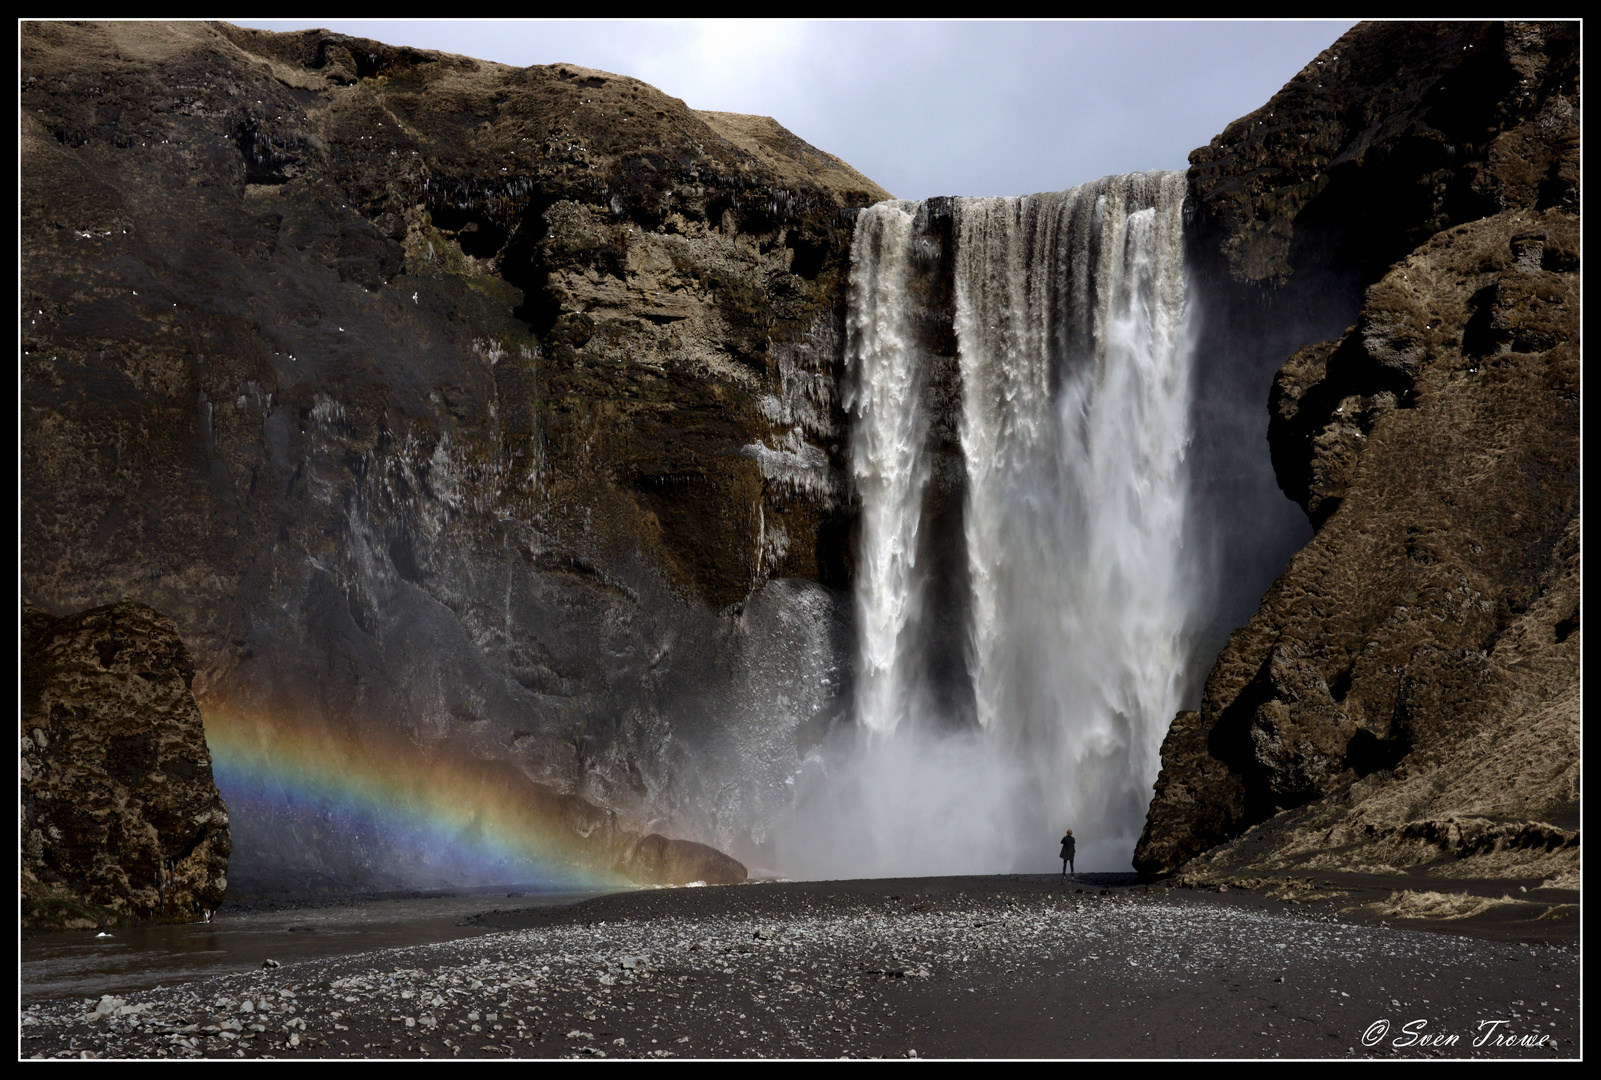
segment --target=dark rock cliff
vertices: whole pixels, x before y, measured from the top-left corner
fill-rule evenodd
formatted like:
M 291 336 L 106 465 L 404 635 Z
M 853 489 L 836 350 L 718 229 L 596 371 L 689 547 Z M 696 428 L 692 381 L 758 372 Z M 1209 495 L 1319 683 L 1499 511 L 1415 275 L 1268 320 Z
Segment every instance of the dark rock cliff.
M 231 842 L 228 813 L 216 787 L 201 717 L 190 688 L 195 671 L 173 621 L 142 605 L 125 602 L 58 619 L 24 603 L 22 614 L 22 680 L 20 730 L 22 926 L 35 929 L 90 928 L 133 920 L 192 921 L 218 906 L 225 890 Z
M 1234 292 L 1238 311 L 1294 312 L 1321 305 L 1323 325 L 1349 295 L 1348 330 L 1300 347 L 1276 375 L 1267 434 L 1279 483 L 1317 530 L 1211 668 L 1199 713 L 1180 714 L 1163 746 L 1163 767 L 1135 863 L 1147 875 L 1185 869 L 1196 880 L 1317 868 L 1391 872 L 1424 866 L 1442 876 L 1572 878 L 1577 866 L 1579 630 L 1578 24 L 1405 23 L 1360 25 L 1314 61 L 1274 99 L 1192 156 L 1191 189 L 1214 292 Z
M 695 112 L 639 81 L 564 65 L 519 69 L 321 32 L 275 35 L 218 24 L 23 24 L 21 36 L 22 570 L 24 596 L 59 614 L 129 596 L 172 615 L 196 657 L 195 693 L 208 724 L 246 735 L 268 721 L 340 733 L 397 732 L 421 753 L 446 745 L 621 814 L 638 826 L 758 852 L 761 838 L 743 832 L 833 714 L 850 652 L 848 509 L 836 377 L 853 213 L 887 193 L 765 118 Z M 322 866 L 344 840 L 330 825 L 299 821 L 293 851 L 268 814 L 234 807 L 245 873 L 269 874 L 273 863 L 360 878 L 390 857 L 380 846 Z

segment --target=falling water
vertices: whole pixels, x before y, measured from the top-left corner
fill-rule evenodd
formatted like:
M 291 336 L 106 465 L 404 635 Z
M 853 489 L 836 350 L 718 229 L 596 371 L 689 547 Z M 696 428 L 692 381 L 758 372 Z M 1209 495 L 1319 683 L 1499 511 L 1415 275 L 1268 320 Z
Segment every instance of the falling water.
M 829 811 L 847 822 L 831 843 L 832 870 L 866 873 L 990 872 L 1049 867 L 1063 827 L 1075 829 L 1082 867 L 1126 870 L 1159 766 L 1159 744 L 1183 697 L 1191 592 L 1183 541 L 1192 334 L 1187 323 L 1182 225 L 1183 173 L 1148 173 L 1108 178 L 1067 191 L 1019 198 L 958 199 L 952 207 L 954 326 L 961 386 L 951 398 L 966 472 L 962 517 L 967 573 L 966 654 L 974 713 L 964 733 L 939 735 L 917 721 L 921 701 L 906 673 L 906 658 L 918 647 L 915 611 L 930 584 L 916 561 L 929 466 L 928 360 L 908 332 L 908 275 L 916 263 L 918 204 L 880 204 L 862 215 L 853 249 L 847 408 L 853 415 L 852 466 L 863 510 L 857 582 L 859 637 L 857 736 L 849 751 L 813 763 L 830 785 Z
M 914 597 L 914 571 L 923 493 L 930 471 L 923 449 L 929 423 L 921 402 L 928 364 L 911 335 L 908 294 L 916 203 L 886 202 L 867 209 L 859 221 L 852 251 L 851 296 L 846 348 L 855 361 L 845 388 L 844 406 L 857 417 L 852 433 L 852 474 L 863 504 L 858 562 L 858 633 L 861 646 L 857 677 L 858 717 L 863 729 L 884 736 L 897 729 L 909 687 L 900 647 Z
M 966 199 L 956 206 L 956 321 L 964 386 L 962 443 L 969 473 L 965 520 L 972 587 L 971 656 L 979 725 L 1013 757 L 1032 764 L 1027 795 L 1032 808 L 1084 836 L 1124 840 L 1131 852 L 1155 778 L 1161 737 L 1181 701 L 1189 593 L 1183 568 L 1184 454 L 1187 442 L 1190 354 L 1185 317 L 1182 218 L 1182 173 L 1119 176 L 1057 194 L 1017 199 Z

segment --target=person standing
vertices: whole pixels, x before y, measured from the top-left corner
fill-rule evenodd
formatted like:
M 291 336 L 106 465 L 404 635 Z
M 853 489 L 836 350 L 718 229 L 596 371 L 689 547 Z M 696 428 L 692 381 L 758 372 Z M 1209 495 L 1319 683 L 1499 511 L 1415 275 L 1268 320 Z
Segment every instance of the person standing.
M 1062 839 L 1060 855 L 1063 861 L 1063 876 L 1068 876 L 1070 871 L 1073 866 L 1076 846 L 1072 830 L 1068 829 Z M 1072 876 L 1076 879 L 1076 869 L 1072 869 Z

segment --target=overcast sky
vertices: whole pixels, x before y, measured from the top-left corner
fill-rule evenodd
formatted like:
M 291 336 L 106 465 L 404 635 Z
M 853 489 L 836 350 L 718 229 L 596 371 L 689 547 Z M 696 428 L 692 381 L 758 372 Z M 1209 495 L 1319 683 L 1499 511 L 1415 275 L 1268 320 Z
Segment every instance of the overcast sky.
M 1111 173 L 1187 167 L 1187 153 L 1263 103 L 1353 22 L 1182 22 L 446 21 L 324 21 L 245 21 L 240 24 L 284 31 L 318 26 L 394 44 L 438 49 L 518 66 L 567 62 L 640 78 L 695 108 L 769 115 L 812 144 L 847 161 L 900 198 L 940 195 L 1012 195 L 1070 187 Z

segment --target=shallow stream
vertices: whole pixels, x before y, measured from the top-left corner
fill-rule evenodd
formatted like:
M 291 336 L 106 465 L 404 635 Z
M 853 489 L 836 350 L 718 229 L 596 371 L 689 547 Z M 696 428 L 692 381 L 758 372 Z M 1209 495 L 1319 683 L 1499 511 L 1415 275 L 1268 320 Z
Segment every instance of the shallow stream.
M 287 965 L 300 960 L 325 958 L 380 949 L 444 942 L 491 932 L 488 928 L 462 924 L 468 916 L 497 908 L 566 905 L 600 893 L 519 892 L 504 886 L 397 898 L 349 900 L 323 906 L 277 911 L 220 910 L 210 923 L 151 926 L 114 930 L 104 935 L 83 931 L 40 933 L 25 938 L 20 945 L 20 1001 L 25 1002 L 74 997 L 92 998 L 179 983 L 199 978 L 261 968 L 268 958 Z

